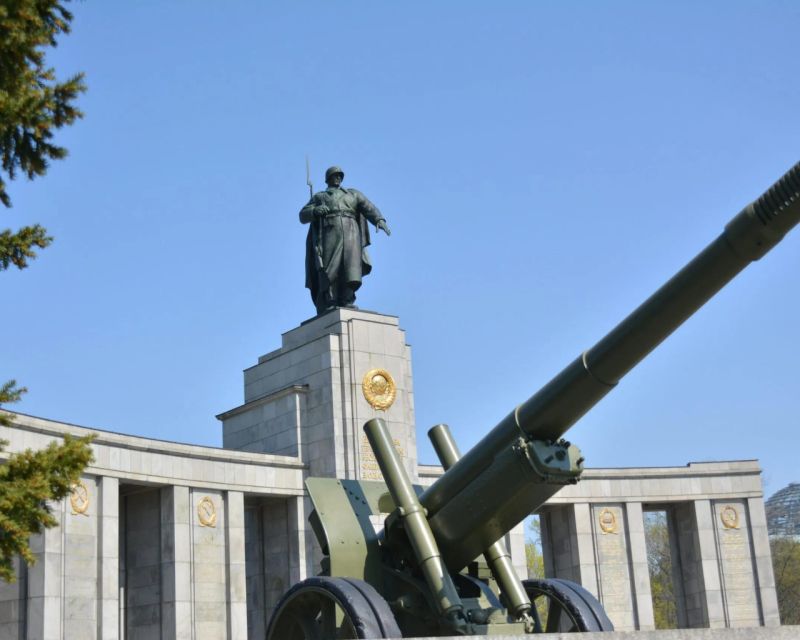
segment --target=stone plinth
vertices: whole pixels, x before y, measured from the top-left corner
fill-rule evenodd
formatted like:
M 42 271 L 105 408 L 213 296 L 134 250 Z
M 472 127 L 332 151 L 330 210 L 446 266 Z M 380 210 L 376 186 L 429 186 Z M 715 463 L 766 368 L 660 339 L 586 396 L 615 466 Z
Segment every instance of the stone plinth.
M 361 427 L 368 420 L 379 415 L 386 420 L 412 481 L 417 481 L 417 462 L 410 349 L 396 317 L 358 310 L 339 309 L 317 317 L 282 335 L 282 347 L 261 357 L 256 365 L 244 370 L 245 404 L 217 416 L 223 423 L 223 444 L 225 448 L 282 455 L 298 456 L 308 465 L 309 475 L 356 479 L 380 479 L 380 473 Z M 366 373 L 374 369 L 388 370 L 396 385 L 396 401 L 385 411 L 378 411 L 368 404 L 362 390 L 362 382 Z

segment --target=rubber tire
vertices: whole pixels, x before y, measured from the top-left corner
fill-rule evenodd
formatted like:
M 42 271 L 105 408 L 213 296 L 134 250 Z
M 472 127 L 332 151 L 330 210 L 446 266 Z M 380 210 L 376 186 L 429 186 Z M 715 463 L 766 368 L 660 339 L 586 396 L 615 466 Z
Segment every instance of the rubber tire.
M 326 598 L 338 605 L 349 619 L 358 639 L 400 638 L 402 635 L 387 603 L 372 586 L 360 580 L 349 578 L 339 578 L 320 576 L 307 579 L 296 584 L 285 593 L 277 605 L 268 627 L 266 635 L 267 640 L 284 640 L 287 625 L 292 623 L 282 621 L 282 617 L 290 610 L 293 601 L 310 591 L 317 593 L 319 598 Z
M 563 579 L 551 579 L 551 580 L 571 589 L 584 600 L 591 610 L 597 622 L 600 631 L 614 631 L 614 625 L 608 617 L 603 606 L 595 596 L 581 585 L 571 581 Z
M 403 637 L 392 611 L 387 602 L 372 585 L 362 580 L 353 578 L 341 578 L 360 591 L 371 608 L 383 634 L 374 637 L 390 639 Z
M 557 600 L 567 612 L 579 628 L 575 630 L 580 632 L 593 631 L 614 631 L 613 626 L 599 601 L 579 584 L 567 580 L 557 579 L 536 579 L 523 581 L 524 588 L 533 602 L 536 596 L 542 594 L 551 599 Z

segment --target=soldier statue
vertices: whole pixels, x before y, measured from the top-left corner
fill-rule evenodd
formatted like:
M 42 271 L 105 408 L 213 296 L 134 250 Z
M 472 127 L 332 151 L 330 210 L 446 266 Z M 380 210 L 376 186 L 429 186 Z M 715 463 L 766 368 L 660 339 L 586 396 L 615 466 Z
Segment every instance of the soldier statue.
M 370 243 L 368 221 L 387 234 L 391 232 L 379 210 L 359 190 L 341 187 L 344 176 L 342 168 L 334 166 L 326 170 L 325 179 L 328 189 L 315 193 L 298 214 L 302 223 L 310 223 L 306 246 L 306 283 L 319 316 L 337 307 L 355 308 L 355 293 L 361 285 L 362 277 L 370 273 L 372 268 L 366 248 Z

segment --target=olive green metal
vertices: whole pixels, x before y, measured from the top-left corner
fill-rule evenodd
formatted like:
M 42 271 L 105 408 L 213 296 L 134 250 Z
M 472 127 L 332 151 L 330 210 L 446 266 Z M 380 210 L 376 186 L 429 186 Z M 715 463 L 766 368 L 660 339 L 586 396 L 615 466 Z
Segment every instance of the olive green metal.
M 453 620 L 463 616 L 463 605 L 450 576 L 442 562 L 438 547 L 429 527 L 424 511 L 394 447 L 386 423 L 380 418 L 375 418 L 365 424 L 364 429 L 390 492 L 399 512 L 400 518 L 420 569 L 441 614 Z
M 420 502 L 428 511 L 430 525 L 448 569 L 457 571 L 557 491 L 560 486 L 536 485 L 538 472 L 531 469 L 531 465 L 547 468 L 542 452 L 612 389 L 623 376 L 752 261 L 759 259 L 800 221 L 800 166 L 799 162 L 758 199 L 746 207 L 726 225 L 724 232 L 655 293 L 594 346 L 576 359 L 539 391 L 510 414 L 449 470 L 421 495 Z M 579 474 L 582 460 L 577 449 L 567 446 L 563 450 L 570 469 L 560 475 L 556 472 L 548 482 L 565 480 L 570 473 Z M 542 444 L 530 446 L 537 439 Z
M 507 602 L 509 612 L 516 617 L 527 616 L 531 608 L 531 602 L 514 568 L 508 551 L 502 541 L 497 541 L 488 547 L 483 554 L 496 581 Z M 454 465 L 460 457 L 460 453 L 447 424 L 438 424 L 431 428 L 428 434 L 437 455 L 445 471 Z
M 395 508 L 384 482 L 311 477 L 304 482 L 314 508 L 309 520 L 312 528 L 326 558 L 325 574 L 333 576 L 363 579 L 373 584 L 379 584 L 383 571 L 380 549 L 380 536 L 375 524 L 381 522 Z

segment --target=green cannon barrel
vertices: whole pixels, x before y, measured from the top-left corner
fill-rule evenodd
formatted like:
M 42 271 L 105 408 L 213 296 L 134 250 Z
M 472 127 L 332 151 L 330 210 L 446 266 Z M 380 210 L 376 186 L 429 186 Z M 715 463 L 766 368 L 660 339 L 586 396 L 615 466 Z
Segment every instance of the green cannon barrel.
M 800 166 L 799 162 L 759 198 L 747 206 L 727 224 L 722 234 L 592 348 L 584 352 L 527 401 L 520 405 L 421 495 L 420 501 L 428 513 L 431 529 L 441 549 L 446 566 L 453 572 L 462 568 L 544 502 L 565 483 L 577 481 L 583 461 L 577 448 L 558 439 L 582 416 L 615 386 L 631 369 L 752 261 L 758 260 L 800 221 Z

